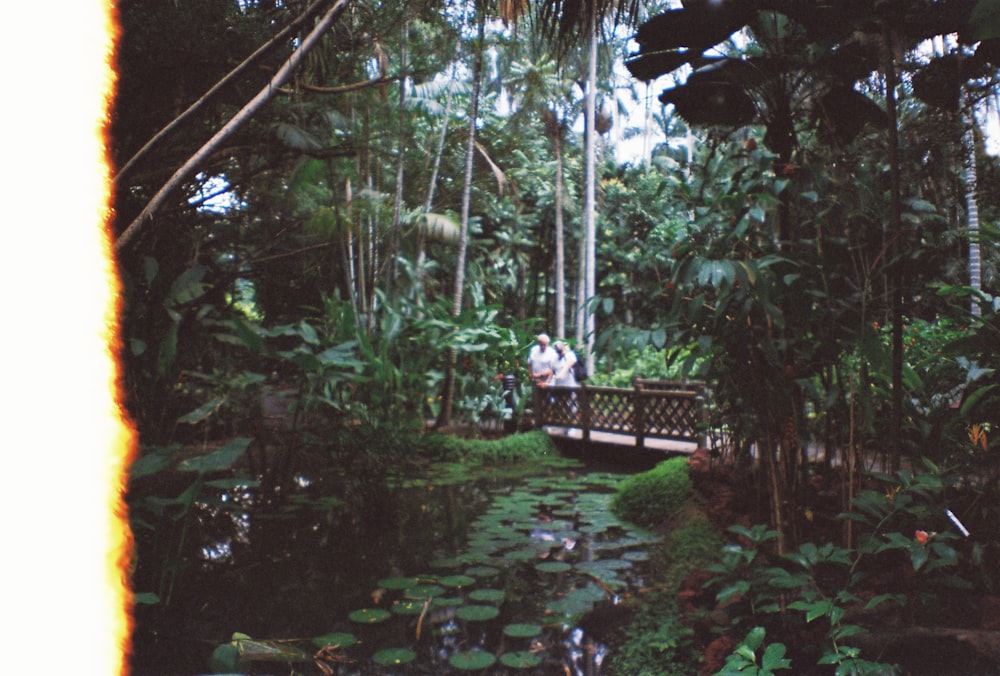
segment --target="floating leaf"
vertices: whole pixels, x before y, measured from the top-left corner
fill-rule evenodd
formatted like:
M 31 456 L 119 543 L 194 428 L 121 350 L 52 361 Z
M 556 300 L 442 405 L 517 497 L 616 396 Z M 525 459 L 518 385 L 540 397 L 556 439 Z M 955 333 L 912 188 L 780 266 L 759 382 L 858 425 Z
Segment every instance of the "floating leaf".
M 412 650 L 405 648 L 389 648 L 377 651 L 372 657 L 373 661 L 382 666 L 390 666 L 403 664 L 411 662 L 416 658 L 416 653 Z
M 471 650 L 454 654 L 449 659 L 449 663 L 456 669 L 473 671 L 487 668 L 493 665 L 496 661 L 496 657 L 491 653 L 481 650 Z
M 498 568 L 490 566 L 476 566 L 466 569 L 465 574 L 474 577 L 492 577 L 499 574 L 500 570 Z
M 410 599 L 423 599 L 442 595 L 445 591 L 443 586 L 431 584 L 423 584 L 407 588 L 404 592 L 405 596 Z
M 436 607 L 450 607 L 461 606 L 466 602 L 462 597 L 442 597 L 434 597 L 431 604 Z
M 541 664 L 543 658 L 539 655 L 528 651 L 517 651 L 515 652 L 509 652 L 505 653 L 500 656 L 500 662 L 508 667 L 516 669 L 527 669 L 534 668 Z
M 543 562 L 536 565 L 536 569 L 542 572 L 559 573 L 568 571 L 572 569 L 572 565 L 568 563 L 560 561 L 546 561 L 548 562 Z
M 475 584 L 476 580 L 472 577 L 467 575 L 454 575 L 440 578 L 438 582 L 442 585 L 447 587 L 458 588 L 469 586 Z
M 540 634 L 542 630 L 541 625 L 526 623 L 513 623 L 505 626 L 503 632 L 506 636 L 514 638 L 531 638 Z
M 329 646 L 345 648 L 355 645 L 358 641 L 357 637 L 350 633 L 346 632 L 333 632 L 320 636 L 312 638 L 312 644 L 319 648 Z
M 504 590 L 487 588 L 474 590 L 469 593 L 469 599 L 473 601 L 489 603 L 499 603 L 503 601 L 506 596 Z
M 513 561 L 533 559 L 537 557 L 537 553 L 532 549 L 520 549 L 507 552 L 503 555 L 504 559 Z
M 485 605 L 468 605 L 460 607 L 456 611 L 456 617 L 466 621 L 487 621 L 496 618 L 499 614 L 499 609 L 493 606 Z
M 418 615 L 422 613 L 425 607 L 426 599 L 404 599 L 393 604 L 391 611 L 401 615 Z
M 355 622 L 363 624 L 373 624 L 382 622 L 391 617 L 391 613 L 387 610 L 376 608 L 367 608 L 353 611 L 348 615 L 349 619 Z

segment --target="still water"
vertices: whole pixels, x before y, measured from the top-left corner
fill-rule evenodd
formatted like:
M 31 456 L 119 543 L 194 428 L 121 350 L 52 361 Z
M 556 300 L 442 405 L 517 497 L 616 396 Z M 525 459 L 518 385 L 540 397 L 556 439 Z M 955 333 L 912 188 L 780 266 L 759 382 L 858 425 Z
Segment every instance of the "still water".
M 444 674 L 469 672 L 599 675 L 608 651 L 586 628 L 595 608 L 608 609 L 642 586 L 647 550 L 657 537 L 616 519 L 608 507 L 622 475 L 562 462 L 516 477 L 476 476 L 460 466 L 431 467 L 424 478 L 397 481 L 392 485 L 355 483 L 347 495 L 343 483 L 319 474 L 297 476 L 294 493 L 278 505 L 257 506 L 250 491 L 229 490 L 200 506 L 190 554 L 167 603 L 137 606 L 132 665 L 133 674 Z

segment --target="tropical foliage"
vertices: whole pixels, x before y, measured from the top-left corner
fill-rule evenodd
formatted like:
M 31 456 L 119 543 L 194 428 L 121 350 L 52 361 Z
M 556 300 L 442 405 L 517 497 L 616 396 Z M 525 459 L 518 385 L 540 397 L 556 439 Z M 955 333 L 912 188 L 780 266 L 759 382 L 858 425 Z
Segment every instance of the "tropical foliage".
M 110 151 L 115 167 L 114 231 L 125 295 L 122 329 L 126 404 L 143 444 L 129 490 L 140 555 L 163 562 L 148 599 L 168 604 L 190 549 L 189 526 L 206 503 L 216 519 L 245 507 L 279 510 L 303 463 L 328 463 L 358 482 L 339 498 L 356 507 L 381 501 L 411 460 L 402 449 L 426 429 L 517 430 L 531 396 L 522 362 L 537 331 L 568 337 L 594 367 L 592 384 L 626 384 L 634 377 L 704 379 L 712 387 L 712 424 L 728 442 L 710 453 L 753 487 L 751 512 L 767 524 L 730 533 L 743 544 L 724 559 L 732 601 L 753 605 L 733 621 L 743 641 L 728 669 L 780 670 L 787 663 L 780 632 L 795 622 L 761 615 L 788 589 L 805 621 L 826 620 L 823 664 L 868 668 L 840 639 L 855 630 L 841 615 L 857 588 L 848 574 L 833 585 L 820 574 L 906 554 L 934 593 L 946 568 L 983 590 L 999 583 L 984 565 L 996 556 L 998 381 L 1000 194 L 983 124 L 997 116 L 998 0 L 824 3 L 687 0 L 681 3 L 477 2 L 139 0 L 121 3 L 120 69 Z M 984 544 L 968 552 L 943 535 L 918 549 L 910 529 L 925 530 L 908 507 L 880 502 L 868 492 L 873 482 L 940 508 L 946 492 Z M 834 509 L 846 514 L 827 544 L 811 543 L 817 468 L 844 473 Z M 617 104 L 642 97 L 612 85 L 624 61 L 633 76 L 662 88 L 662 110 L 624 119 Z M 430 438 L 419 452 L 473 464 L 517 455 L 506 444 L 455 448 Z M 621 163 L 626 139 L 650 139 L 655 132 L 661 143 Z M 220 491 L 238 491 L 241 502 L 223 504 Z M 639 52 L 626 54 L 632 30 Z

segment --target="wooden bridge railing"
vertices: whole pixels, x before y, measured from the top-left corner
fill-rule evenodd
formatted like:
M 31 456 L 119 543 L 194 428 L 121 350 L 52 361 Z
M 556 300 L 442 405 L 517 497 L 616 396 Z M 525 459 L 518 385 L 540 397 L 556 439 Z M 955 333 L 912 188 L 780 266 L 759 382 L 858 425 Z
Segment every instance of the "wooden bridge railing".
M 633 389 L 582 385 L 577 388 L 559 387 L 535 388 L 534 397 L 535 424 L 540 428 L 544 425 L 581 428 L 584 440 L 589 440 L 592 430 L 635 436 L 635 446 L 643 447 L 647 438 L 705 443 L 707 420 L 707 403 L 704 383 L 693 381 L 659 381 L 635 379 Z

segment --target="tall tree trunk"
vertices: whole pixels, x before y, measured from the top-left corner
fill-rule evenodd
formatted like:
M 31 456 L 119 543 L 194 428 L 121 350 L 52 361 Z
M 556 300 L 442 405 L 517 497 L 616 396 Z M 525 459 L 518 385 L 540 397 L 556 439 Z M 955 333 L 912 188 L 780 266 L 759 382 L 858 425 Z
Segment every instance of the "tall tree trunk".
M 963 134 L 965 197 L 967 209 L 967 225 L 969 241 L 968 260 L 969 286 L 977 292 L 982 291 L 981 268 L 981 254 L 979 236 L 978 179 L 975 139 L 975 115 L 971 100 L 967 102 L 965 128 Z M 981 316 L 981 309 L 978 296 L 970 299 L 970 311 L 973 316 Z
M 594 347 L 596 335 L 595 310 L 593 300 L 596 296 L 596 139 L 596 104 L 598 37 L 598 13 L 597 0 L 592 0 L 588 30 L 589 45 L 587 90 L 585 104 L 585 198 L 584 202 L 585 278 L 585 305 L 584 317 L 585 361 L 588 372 L 594 372 Z
M 481 75 L 483 60 L 483 45 L 485 33 L 485 13 L 480 13 L 473 71 L 473 86 L 470 110 L 462 200 L 460 229 L 457 250 L 457 258 L 452 310 L 452 316 L 456 318 L 461 314 L 464 291 L 464 282 L 467 252 L 469 216 L 470 214 L 474 159 L 476 151 L 476 131 L 481 83 Z M 457 352 L 453 347 L 449 352 L 449 359 L 443 386 L 443 398 L 437 423 L 438 427 L 450 426 L 454 396 L 455 372 L 457 360 Z
M 425 214 L 432 212 L 437 180 L 445 148 L 451 113 L 453 96 L 452 88 L 448 87 L 446 91 L 446 103 L 429 181 L 424 207 Z M 419 297 L 418 302 L 423 302 L 424 290 L 424 274 L 423 269 L 426 259 L 426 237 L 422 231 L 417 234 L 417 250 L 415 271 L 417 290 Z
M 406 90 L 408 71 L 408 43 L 409 21 L 405 21 L 403 27 L 403 39 L 401 47 L 401 56 L 398 113 L 397 167 L 393 211 L 393 219 L 389 239 L 388 252 L 386 263 L 390 268 L 389 278 L 394 286 L 398 273 L 397 254 L 399 250 L 399 244 L 403 207 L 403 197 L 405 173 L 405 154 L 407 142 L 406 126 L 407 114 L 405 109 L 406 103 Z
M 903 285 L 899 261 L 902 250 L 901 186 L 897 102 L 896 98 L 897 80 L 892 31 L 886 26 L 883 40 L 886 99 L 889 130 L 888 138 L 890 173 L 890 224 L 891 252 L 889 288 L 891 312 L 893 324 L 891 340 L 892 348 L 891 368 L 892 390 L 890 421 L 888 432 L 889 456 L 889 471 L 896 471 L 899 467 L 901 456 L 903 386 L 902 380 L 903 362 Z
M 564 338 L 566 334 L 566 299 L 565 276 L 565 245 L 563 204 L 564 200 L 563 167 L 561 140 L 561 127 L 557 118 L 555 134 L 553 138 L 556 169 L 555 182 L 555 310 L 555 333 L 560 338 Z

